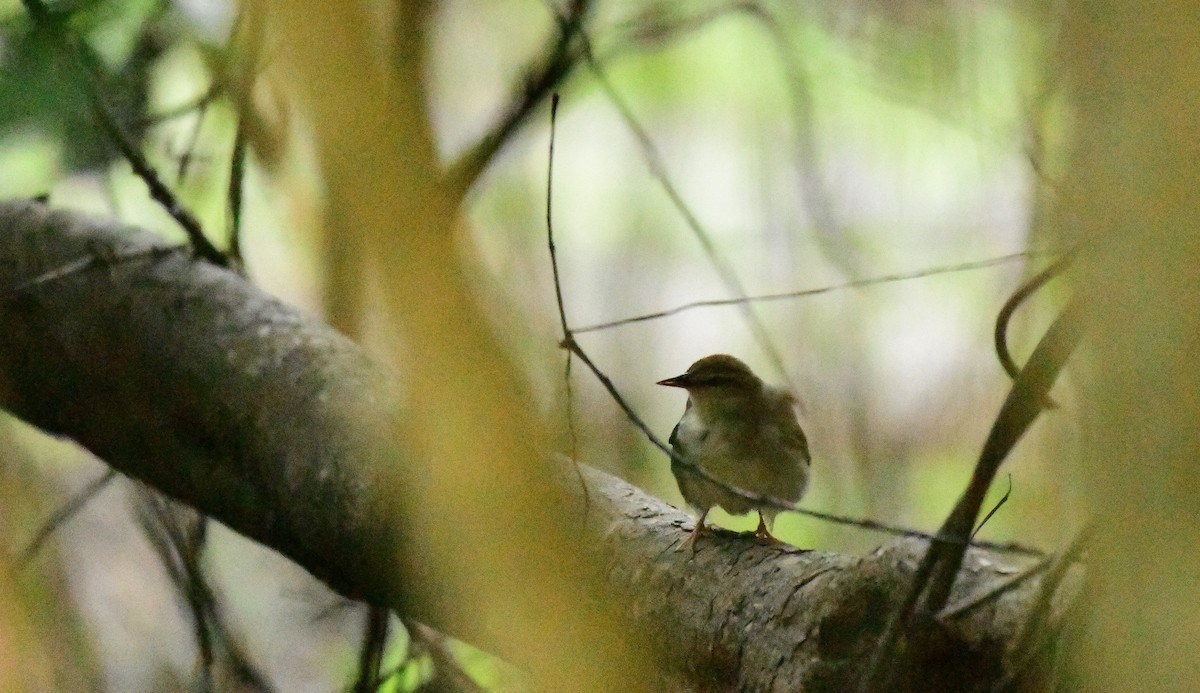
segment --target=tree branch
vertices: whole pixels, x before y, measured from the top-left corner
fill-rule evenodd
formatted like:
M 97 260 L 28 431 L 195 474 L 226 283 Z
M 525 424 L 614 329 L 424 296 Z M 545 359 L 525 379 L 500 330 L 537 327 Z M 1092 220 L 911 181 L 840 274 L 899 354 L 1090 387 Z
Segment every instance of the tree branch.
M 446 617 L 413 594 L 437 594 L 412 547 L 389 483 L 404 456 L 404 443 L 381 439 L 399 410 L 392 377 L 347 339 L 252 286 L 234 273 L 178 254 L 134 253 L 162 244 L 153 234 L 50 209 L 38 202 L 0 203 L 0 287 L 24 287 L 0 293 L 0 406 L 48 432 L 71 437 L 126 475 L 138 478 L 297 562 L 340 593 L 400 612 L 522 664 L 522 656 L 477 623 Z M 692 519 L 613 477 L 585 469 L 591 504 L 578 541 L 619 599 L 631 633 L 646 633 L 663 668 L 663 688 L 702 690 L 844 689 L 867 660 L 887 614 L 904 594 L 926 542 L 902 539 L 864 558 L 801 551 L 726 532 L 693 555 L 672 550 Z M 1004 672 L 1004 646 L 1014 638 L 1041 581 L 1035 577 L 943 626 L 937 651 L 919 662 L 920 680 L 940 688 L 976 691 Z M 971 549 L 953 591 L 957 602 L 985 592 L 1004 578 L 1001 558 Z M 564 464 L 560 481 L 563 503 L 583 503 L 572 473 Z M 27 280 L 66 264 L 80 268 L 31 285 Z M 89 256 L 133 259 L 78 264 Z

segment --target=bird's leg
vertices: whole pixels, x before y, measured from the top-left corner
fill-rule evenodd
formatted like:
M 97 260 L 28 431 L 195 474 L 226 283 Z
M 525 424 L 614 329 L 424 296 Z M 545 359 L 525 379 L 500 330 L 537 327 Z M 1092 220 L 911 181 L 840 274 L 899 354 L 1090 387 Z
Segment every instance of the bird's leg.
M 678 551 L 689 550 L 693 555 L 696 550 L 695 542 L 699 537 L 707 532 L 705 525 L 705 520 L 708 511 L 706 509 L 701 515 L 697 521 L 694 528 L 680 545 L 677 549 Z
M 762 539 L 776 543 L 780 543 L 778 539 L 771 533 L 766 523 L 765 516 L 760 512 L 758 513 L 759 521 L 758 526 L 754 533 L 756 537 Z

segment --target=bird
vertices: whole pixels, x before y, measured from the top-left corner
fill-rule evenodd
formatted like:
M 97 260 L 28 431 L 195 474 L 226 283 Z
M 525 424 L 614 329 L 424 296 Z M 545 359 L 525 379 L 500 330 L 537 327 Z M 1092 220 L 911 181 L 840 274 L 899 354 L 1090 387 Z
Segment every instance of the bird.
M 656 382 L 660 385 L 684 389 L 689 394 L 684 413 L 668 439 L 676 455 L 705 471 L 724 485 L 794 503 L 802 497 L 807 488 L 811 462 L 808 441 L 795 415 L 795 398 L 785 390 L 764 383 L 744 362 L 728 354 L 713 354 L 694 362 L 684 374 Z M 759 523 L 754 535 L 776 542 L 769 527 L 780 508 L 752 501 L 702 477 L 694 469 L 672 457 L 671 468 L 684 500 L 700 514 L 699 521 L 678 549 L 695 551 L 696 540 L 705 532 L 705 520 L 711 508 L 719 506 L 732 514 L 758 513 Z

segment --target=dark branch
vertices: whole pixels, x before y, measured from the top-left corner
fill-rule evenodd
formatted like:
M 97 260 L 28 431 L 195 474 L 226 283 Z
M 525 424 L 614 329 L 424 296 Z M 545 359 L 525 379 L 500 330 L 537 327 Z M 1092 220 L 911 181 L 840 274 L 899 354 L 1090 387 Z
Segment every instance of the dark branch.
M 1024 368 L 1020 371 L 991 429 L 967 488 L 943 525 L 939 534 L 959 539 L 969 537 L 989 487 L 1001 463 L 1046 405 L 1048 394 L 1057 376 L 1080 341 L 1083 333 L 1083 302 L 1076 298 L 1066 306 L 1043 336 Z M 907 663 L 899 654 L 898 643 L 902 632 L 907 628 L 913 632 L 916 640 L 935 613 L 944 607 L 957 577 L 964 553 L 961 542 L 949 541 L 930 545 L 915 573 L 904 601 L 893 613 L 860 684 L 861 691 L 886 690 Z M 917 628 L 909 628 L 914 615 L 921 617 Z M 923 595 L 924 603 L 919 615 L 917 609 Z
M 579 63 L 580 52 L 574 45 L 575 34 L 581 29 L 594 0 L 572 0 L 565 15 L 555 17 L 558 30 L 539 62 L 526 68 L 526 76 L 520 88 L 515 91 L 505 112 L 491 130 L 451 165 L 446 176 L 447 187 L 453 200 L 464 196 L 496 154 L 524 123 L 539 104 L 565 81 Z
M 109 108 L 102 93 L 105 76 L 101 62 L 86 43 L 70 34 L 60 18 L 51 13 L 41 0 L 22 0 L 36 25 L 45 30 L 59 43 L 78 75 L 81 88 L 86 94 L 99 125 L 128 162 L 136 175 L 147 185 L 151 197 L 162 206 L 183 229 L 198 256 L 218 266 L 226 266 L 229 260 L 208 239 L 195 216 L 183 206 L 125 132 Z

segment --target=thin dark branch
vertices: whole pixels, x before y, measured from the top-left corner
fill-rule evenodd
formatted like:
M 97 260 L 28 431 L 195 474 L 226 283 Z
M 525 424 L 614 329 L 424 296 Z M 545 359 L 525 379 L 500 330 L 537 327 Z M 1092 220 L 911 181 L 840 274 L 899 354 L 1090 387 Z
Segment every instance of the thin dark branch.
M 557 111 L 559 103 L 559 95 L 554 92 L 551 103 L 551 126 L 548 153 L 546 200 L 546 213 L 547 241 L 551 264 L 558 314 L 564 342 L 573 342 L 574 338 L 568 324 L 565 309 L 553 230 L 552 213 L 552 192 L 554 151 Z M 577 439 L 574 421 L 574 409 L 572 381 L 572 367 L 573 353 L 568 350 L 564 372 L 567 423 L 571 442 L 571 458 L 583 495 L 585 520 L 590 508 L 590 494 L 577 460 Z
M 217 598 L 205 576 L 202 561 L 208 535 L 208 517 L 162 496 L 150 487 L 144 487 L 139 508 L 139 520 L 145 534 L 176 589 L 183 597 L 193 620 L 193 630 L 197 643 L 200 677 L 198 684 L 202 690 L 215 690 L 214 670 L 218 655 L 245 690 L 269 692 L 273 690 L 266 678 L 250 661 L 240 645 L 233 638 L 217 604 Z
M 559 27 L 552 44 L 542 53 L 544 57 L 538 63 L 530 65 L 525 71 L 526 76 L 519 89 L 515 89 L 508 106 L 497 123 L 465 153 L 451 165 L 446 177 L 448 190 L 453 199 L 462 198 L 501 148 L 527 120 L 536 107 L 574 71 L 580 59 L 579 50 L 573 46 L 574 36 L 581 28 L 593 4 L 593 0 L 572 0 L 564 16 L 554 15 Z
M 183 596 L 192 618 L 193 631 L 196 642 L 199 674 L 198 688 L 203 691 L 213 691 L 215 661 L 213 625 L 205 602 L 211 595 L 203 578 L 195 571 L 203 545 L 203 533 L 199 534 L 201 541 L 195 541 L 196 531 L 183 527 L 185 523 L 197 521 L 198 513 L 190 518 L 183 518 L 184 510 L 171 507 L 171 501 L 161 497 L 151 488 L 143 486 L 139 507 L 139 518 L 144 534 L 153 548 L 176 590 Z
M 244 178 L 246 162 L 247 136 L 243 120 L 239 118 L 237 125 L 231 162 L 228 192 L 228 206 L 230 218 L 228 253 L 233 265 L 244 274 L 245 265 L 241 241 Z
M 938 533 L 947 537 L 961 539 L 969 536 L 987 491 L 1001 463 L 1043 409 L 1050 389 L 1067 360 L 1081 340 L 1083 332 L 1083 302 L 1075 297 L 1062 311 L 1046 332 L 1016 379 L 991 429 L 967 488 Z M 887 690 L 906 663 L 898 652 L 899 637 L 906 629 L 918 635 L 923 628 L 908 628 L 923 594 L 925 599 L 922 615 L 926 620 L 944 607 L 964 555 L 965 547 L 962 542 L 947 541 L 930 545 L 913 576 L 911 585 L 902 604 L 892 613 L 860 683 L 860 691 Z
M 8 300 L 38 286 L 97 268 L 111 268 L 118 264 L 140 259 L 158 259 L 184 250 L 186 246 L 172 245 L 170 246 L 157 246 L 119 253 L 96 252 L 42 273 L 13 287 L 0 296 L 0 300 Z
M 1076 252 L 1072 250 L 1067 252 L 1044 269 L 1036 274 L 1016 290 L 1005 302 L 998 313 L 994 330 L 994 345 L 999 361 L 1009 377 L 1015 379 L 1020 369 L 1012 357 L 1007 344 L 1007 332 L 1012 316 L 1018 307 L 1049 281 L 1058 276 L 1069 266 L 1076 256 Z
M 214 83 L 204 93 L 188 102 L 157 114 L 146 115 L 137 122 L 138 127 L 152 127 L 174 119 L 188 115 L 197 110 L 205 108 L 222 95 L 223 89 L 219 83 Z
M 1010 652 L 1020 652 L 1028 646 L 1034 632 L 1041 628 L 1050 611 L 1050 601 L 1069 566 L 1079 561 L 1080 555 L 1091 538 L 1093 531 L 1090 525 L 1084 527 L 1071 541 L 1065 549 L 1056 555 L 1044 557 L 1032 565 L 998 582 L 987 590 L 944 609 L 937 615 L 937 619 L 943 622 L 957 618 L 974 609 L 1001 596 L 1032 577 L 1049 570 L 1039 592 L 1038 601 L 1025 611 L 1030 616 L 1010 647 Z
M 1031 257 L 1036 253 L 1027 251 L 988 259 L 935 267 L 904 273 L 891 274 L 816 288 L 783 293 L 767 294 L 730 299 L 720 299 L 691 302 L 674 308 L 612 321 L 573 328 L 574 334 L 583 334 L 641 322 L 645 322 L 672 316 L 697 308 L 730 306 L 750 302 L 762 302 L 793 299 L 819 295 L 848 289 L 863 288 L 887 283 L 910 280 L 944 274 L 988 268 Z
M 556 92 L 552 97 L 551 106 L 551 134 L 548 151 L 546 199 L 546 212 L 547 240 L 554 283 L 555 295 L 562 333 L 564 339 L 569 339 L 571 334 L 565 310 L 556 250 L 554 239 L 552 218 L 552 195 L 554 148 L 554 132 L 559 101 L 559 96 Z
M 86 43 L 70 34 L 56 15 L 52 14 L 41 0 L 21 0 L 37 26 L 47 31 L 60 45 L 69 59 L 78 69 L 81 86 L 85 91 L 98 124 L 128 162 L 136 175 L 147 185 L 151 197 L 162 206 L 183 229 L 198 256 L 218 266 L 228 266 L 228 258 L 209 241 L 196 217 L 183 206 L 127 135 L 112 113 L 102 95 L 102 86 L 106 81 L 103 67 L 97 57 Z
M 387 608 L 378 606 L 368 606 L 362 645 L 360 649 L 358 674 L 352 689 L 355 693 L 371 693 L 379 688 L 382 681 L 382 664 L 388 638 L 390 613 Z
M 231 91 L 238 109 L 237 122 L 231 159 L 227 197 L 228 201 L 229 227 L 227 252 L 235 269 L 245 277 L 246 269 L 242 246 L 242 227 L 244 188 L 250 132 L 252 128 L 247 121 L 252 118 L 253 108 L 249 103 L 247 96 L 261 67 L 265 27 L 263 14 L 250 6 L 243 6 L 237 16 L 233 33 L 235 40 L 242 48 L 238 63 L 241 68 L 233 82 L 236 86 Z
M 1084 331 L 1083 302 L 1076 297 L 1068 303 L 1049 327 L 1015 381 L 1011 390 L 1000 410 L 985 442 L 971 480 L 959 503 L 942 528 L 942 532 L 954 536 L 969 536 L 990 485 L 1000 465 L 1045 407 L 1046 399 L 1058 375 L 1081 340 Z M 946 546 L 946 557 L 931 580 L 926 608 L 930 611 L 940 610 L 945 604 L 962 558 L 962 550 L 956 546 Z
M 431 690 L 450 691 L 457 693 L 482 693 L 486 690 L 472 679 L 461 666 L 450 646 L 445 635 L 430 627 L 411 619 L 404 619 L 403 622 L 416 648 L 428 654 L 433 666 L 433 679 L 429 682 Z
M 1015 588 L 1029 579 L 1045 571 L 1050 565 L 1053 557 L 1045 556 L 1030 566 L 998 582 L 985 591 L 967 598 L 956 604 L 950 605 L 937 614 L 937 620 L 944 622 L 957 618 L 983 605 L 996 599 Z
M 109 469 L 102 475 L 91 482 L 67 501 L 49 518 L 43 523 L 33 538 L 19 554 L 16 560 L 16 566 L 19 571 L 32 561 L 50 537 L 118 477 L 118 472 L 113 469 Z
M 208 103 L 200 108 L 194 124 L 188 144 L 180 156 L 177 172 L 177 184 L 181 186 L 186 178 L 195 159 L 195 152 L 199 142 L 200 136 L 208 111 Z
M 1012 479 L 1011 474 L 1008 477 L 1008 486 L 1004 494 L 979 523 L 971 533 L 971 538 L 975 537 L 978 533 L 996 513 L 1002 507 L 1007 503 L 1011 495 L 1012 489 Z
M 1065 577 L 1067 570 L 1078 561 L 1094 537 L 1095 532 L 1093 525 L 1085 525 L 1070 543 L 1067 548 L 1058 555 L 1049 569 L 1042 583 L 1037 599 L 1026 611 L 1028 618 L 1009 650 L 1020 658 L 1021 653 L 1030 652 L 1036 649 L 1033 645 L 1050 616 L 1051 602 L 1058 587 Z

